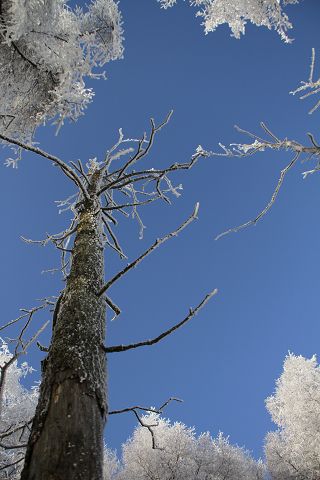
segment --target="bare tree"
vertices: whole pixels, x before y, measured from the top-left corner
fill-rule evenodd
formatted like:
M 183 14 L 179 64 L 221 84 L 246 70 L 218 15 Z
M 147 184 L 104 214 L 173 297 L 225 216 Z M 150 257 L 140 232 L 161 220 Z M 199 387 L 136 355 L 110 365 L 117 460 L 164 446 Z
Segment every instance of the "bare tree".
M 149 140 L 144 133 L 135 151 L 132 147 L 122 148 L 124 143 L 134 140 L 124 139 L 121 129 L 119 140 L 107 153 L 104 161 L 98 162 L 94 159 L 84 167 L 79 160 L 77 164 L 71 161 L 71 166 L 46 152 L 0 134 L 1 139 L 23 148 L 51 161 L 76 185 L 78 192 L 60 204 L 65 208 L 71 209 L 74 214 L 70 227 L 58 234 L 48 235 L 44 241 L 23 240 L 29 243 L 46 244 L 51 241 L 62 253 L 62 272 L 67 283 L 56 302 L 53 315 L 52 338 L 49 348 L 41 347 L 49 353 L 42 362 L 42 381 L 39 392 L 39 400 L 29 439 L 22 479 L 101 479 L 103 458 L 103 432 L 108 413 L 107 386 L 107 365 L 106 352 L 117 352 L 140 346 L 154 344 L 187 322 L 215 294 L 216 290 L 207 295 L 197 308 L 191 310 L 184 320 L 154 339 L 127 346 L 105 347 L 107 305 L 114 313 L 114 319 L 122 312 L 107 294 L 108 289 L 120 278 L 165 241 L 174 236 L 197 217 L 198 203 L 189 219 L 173 232 L 159 240 L 143 254 L 106 283 L 104 277 L 104 248 L 106 244 L 116 251 L 121 258 L 126 258 L 111 226 L 118 224 L 113 213 L 118 211 L 127 217 L 129 208 L 140 224 L 142 237 L 144 226 L 138 212 L 138 207 L 161 198 L 170 203 L 169 195 L 179 196 L 179 187 L 174 187 L 168 177 L 169 172 L 191 168 L 199 158 L 208 156 L 203 152 L 196 152 L 187 163 L 175 163 L 163 169 L 133 170 L 134 165 L 149 153 L 156 133 L 168 122 L 172 112 L 170 112 L 165 121 L 157 127 L 151 118 L 151 132 Z M 121 166 L 111 169 L 114 163 L 129 153 L 133 153 Z

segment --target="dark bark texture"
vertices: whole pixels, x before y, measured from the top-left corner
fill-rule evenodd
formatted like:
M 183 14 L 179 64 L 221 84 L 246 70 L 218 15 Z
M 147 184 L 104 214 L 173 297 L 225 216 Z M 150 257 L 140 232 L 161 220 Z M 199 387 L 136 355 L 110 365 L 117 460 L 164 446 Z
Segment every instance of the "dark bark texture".
M 40 388 L 40 396 L 27 450 L 25 464 L 21 478 L 23 480 L 102 480 L 103 444 L 103 429 L 108 410 L 107 391 L 107 360 L 101 346 L 105 344 L 106 328 L 106 306 L 102 297 L 97 297 L 96 292 L 104 285 L 104 262 L 101 223 L 100 200 L 94 195 L 100 180 L 92 178 L 91 185 L 88 189 L 91 200 L 84 200 L 81 205 L 81 213 L 76 235 L 72 250 L 72 265 L 66 282 L 66 286 L 57 305 L 55 314 L 56 320 L 53 330 L 51 343 L 47 357 L 42 362 L 42 382 Z

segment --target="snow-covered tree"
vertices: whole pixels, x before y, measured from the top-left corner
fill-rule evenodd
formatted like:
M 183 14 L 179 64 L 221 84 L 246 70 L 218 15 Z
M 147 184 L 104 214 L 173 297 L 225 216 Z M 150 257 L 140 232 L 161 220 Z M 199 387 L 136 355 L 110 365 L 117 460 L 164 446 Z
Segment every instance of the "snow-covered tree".
M 0 419 L 0 478 L 8 478 L 16 480 L 20 478 L 25 452 L 25 446 L 29 436 L 31 424 L 38 399 L 38 386 L 32 387 L 31 392 L 21 385 L 21 379 L 34 370 L 24 361 L 19 367 L 16 359 L 8 368 L 6 374 L 6 379 L 2 394 L 2 409 Z M 0 339 L 2 343 L 0 346 L 0 366 L 1 368 L 8 364 L 13 357 L 8 348 L 6 343 Z
M 261 462 L 255 462 L 246 450 L 237 446 L 230 445 L 228 438 L 224 438 L 221 431 L 217 438 L 213 439 L 208 432 L 197 436 L 193 428 L 188 428 L 182 423 L 176 422 L 172 425 L 169 419 L 162 418 L 159 414 L 151 412 L 142 418 L 144 424 L 151 425 L 158 425 L 153 427 L 157 448 L 153 449 L 149 431 L 141 425 L 137 426 L 131 438 L 123 445 L 122 462 L 123 468 L 115 478 L 117 480 L 168 480 L 172 479 L 179 480 L 193 480 L 197 479 L 216 480 L 262 480 L 264 476 L 264 469 Z
M 232 36 L 240 39 L 240 34 L 245 34 L 245 26 L 248 20 L 258 26 L 265 26 L 269 29 L 274 28 L 285 42 L 290 43 L 292 40 L 287 36 L 286 31 L 292 27 L 287 15 L 282 11 L 281 0 L 235 0 L 231 1 L 221 0 L 189 0 L 191 5 L 202 8 L 196 14 L 204 19 L 203 23 L 206 34 L 215 30 L 221 24 L 227 23 L 232 31 Z M 178 0 L 156 0 L 161 3 L 162 8 L 166 9 L 173 6 Z M 282 0 L 282 5 L 298 3 L 298 0 Z
M 103 467 L 103 480 L 112 480 L 116 478 L 116 476 L 120 469 L 120 463 L 117 457 L 117 455 L 116 451 L 113 451 L 106 446 L 105 446 L 104 450 Z
M 81 8 L 70 9 L 63 0 L 50 0 L 42 1 L 0 0 L 0 94 L 1 98 L 0 121 L 0 132 L 8 136 L 30 141 L 39 125 L 44 124 L 49 120 L 54 119 L 58 130 L 67 118 L 75 122 L 95 96 L 92 89 L 85 88 L 85 77 L 97 78 L 104 77 L 104 73 L 93 72 L 94 67 L 101 67 L 110 60 L 121 58 L 123 53 L 121 19 L 118 3 L 113 0 L 93 0 L 85 14 Z M 292 26 L 282 8 L 280 0 L 236 0 L 229 2 L 222 0 L 190 0 L 191 5 L 202 7 L 196 15 L 204 18 L 205 33 L 213 31 L 221 24 L 228 23 L 235 37 L 240 39 L 240 33 L 245 34 L 245 26 L 248 20 L 257 25 L 276 29 L 286 42 L 291 41 L 285 32 Z M 158 0 L 165 9 L 173 5 L 177 0 Z M 283 7 L 288 3 L 298 3 L 298 0 L 282 0 Z M 11 162 L 15 167 L 17 162 Z
M 265 439 L 265 445 L 264 449 L 267 469 L 273 480 L 316 480 L 320 478 L 320 367 L 317 363 L 315 355 L 310 360 L 290 353 L 285 360 L 282 373 L 276 384 L 275 393 L 266 400 L 266 406 L 273 420 L 279 427 L 278 431 L 268 433 Z
M 86 14 L 79 7 L 73 11 L 61 0 L 34 1 L 30 0 L 0 0 L 0 95 L 1 99 L 0 116 L 0 132 L 12 137 L 28 140 L 32 138 L 37 127 L 54 118 L 58 130 L 66 118 L 75 121 L 94 96 L 92 89 L 85 88 L 84 78 L 88 76 L 92 78 L 104 77 L 104 73 L 93 73 L 93 67 L 101 67 L 110 60 L 121 58 L 123 50 L 122 43 L 121 17 L 116 3 L 112 0 L 95 0 L 89 5 Z

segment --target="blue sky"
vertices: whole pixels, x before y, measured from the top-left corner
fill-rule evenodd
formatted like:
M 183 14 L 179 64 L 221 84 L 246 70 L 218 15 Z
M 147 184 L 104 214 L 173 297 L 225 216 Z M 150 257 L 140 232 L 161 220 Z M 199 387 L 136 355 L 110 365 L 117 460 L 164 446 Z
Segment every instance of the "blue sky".
M 181 320 L 215 287 L 219 293 L 184 327 L 156 345 L 109 355 L 109 397 L 111 410 L 137 405 L 158 407 L 172 396 L 183 399 L 184 403 L 170 404 L 165 411 L 165 416 L 195 427 L 197 433 L 208 431 L 215 437 L 221 429 L 233 444 L 245 445 L 257 459 L 262 455 L 263 437 L 274 427 L 263 402 L 273 391 L 287 351 L 308 357 L 319 353 L 319 274 L 318 173 L 303 179 L 301 173 L 315 166 L 297 163 L 287 176 L 274 205 L 258 224 L 214 240 L 222 232 L 254 219 L 269 201 L 282 171 L 294 156 L 289 152 L 274 152 L 270 150 L 244 159 L 217 157 L 199 160 L 190 171 L 174 173 L 170 178 L 175 185 L 183 184 L 182 196 L 170 204 L 156 202 L 141 208 L 140 213 L 146 228 L 140 241 L 138 221 L 120 217 L 116 234 L 130 262 L 161 237 L 178 227 L 192 212 L 196 202 L 200 201 L 199 218 L 177 237 L 165 243 L 135 269 L 113 286 L 110 295 L 123 312 L 116 322 L 110 323 L 111 312 L 108 316 L 107 346 L 151 339 Z M 302 101 L 288 93 L 308 79 L 312 47 L 316 48 L 315 79 L 320 75 L 319 0 L 306 0 L 285 9 L 294 28 L 288 33 L 295 41 L 286 45 L 276 32 L 249 24 L 240 40 L 230 37 L 230 29 L 224 24 L 213 33 L 205 35 L 193 8 L 183 1 L 164 12 L 155 0 L 121 0 L 119 5 L 124 21 L 124 59 L 105 65 L 107 81 L 87 81 L 95 90 L 95 99 L 77 123 L 66 124 L 55 138 L 55 127 L 39 128 L 36 136 L 41 148 L 66 161 L 101 159 L 118 138 L 118 129 L 122 126 L 125 137 L 138 138 L 150 130 L 150 117 L 160 124 L 172 108 L 174 112 L 169 124 L 156 135 L 154 146 L 144 164 L 160 167 L 188 160 L 200 143 L 204 149 L 220 151 L 219 144 L 248 143 L 249 138 L 233 129 L 235 124 L 258 135 L 266 136 L 259 125 L 262 120 L 278 138 L 287 138 L 308 145 L 307 131 L 313 133 L 317 142 L 320 109 L 307 115 L 318 100 L 316 96 Z M 74 192 L 73 184 L 46 160 L 25 152 L 17 170 L 1 167 L 1 216 L 2 324 L 17 317 L 21 308 L 33 308 L 38 298 L 57 294 L 63 288 L 59 273 L 41 275 L 41 270 L 59 267 L 59 254 L 50 244 L 44 248 L 24 244 L 19 237 L 43 239 L 46 232 L 55 233 L 64 229 L 69 219 L 68 213 L 59 215 L 54 200 L 63 200 Z M 119 451 L 136 424 L 135 416 L 128 413 L 110 417 L 105 432 L 105 440 L 110 447 Z M 32 345 L 25 360 L 38 370 L 25 380 L 28 387 L 40 378 L 40 360 L 45 355 Z M 113 251 L 106 250 L 106 279 L 125 266 Z M 40 312 L 29 334 L 51 316 L 48 312 Z M 50 326 L 40 339 L 42 344 L 49 345 L 50 331 Z M 6 149 L 1 154 L 3 162 L 10 150 Z

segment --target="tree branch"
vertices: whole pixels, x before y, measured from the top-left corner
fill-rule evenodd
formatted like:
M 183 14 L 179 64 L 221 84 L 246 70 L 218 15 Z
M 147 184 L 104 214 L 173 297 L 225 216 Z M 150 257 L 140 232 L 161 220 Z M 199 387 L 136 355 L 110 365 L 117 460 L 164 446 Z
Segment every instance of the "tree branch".
M 121 271 L 110 280 L 97 292 L 97 296 L 100 296 L 106 292 L 113 284 L 130 270 L 135 267 L 146 257 L 160 245 L 170 238 L 177 235 L 180 231 L 186 227 L 192 221 L 197 218 L 197 214 L 199 206 L 199 203 L 197 203 L 194 210 L 192 214 L 187 221 L 182 224 L 178 229 L 159 240 L 158 238 L 155 243 L 155 244 L 134 261 L 130 264 L 129 264 Z
M 113 301 L 105 294 L 105 298 L 104 299 L 108 306 L 113 310 L 115 314 L 113 318 L 112 317 L 111 321 L 117 320 L 116 319 L 122 312 L 117 305 L 115 305 Z
M 16 461 L 1 467 L 0 466 L 0 471 L 4 470 L 5 469 L 15 465 L 19 463 L 24 460 L 25 456 L 24 454 L 23 457 L 22 457 Z M 17 452 L 22 454 L 25 452 Z
M 313 76 L 315 57 L 315 50 L 316 49 L 312 48 L 312 56 L 311 60 L 310 71 L 309 82 L 301 81 L 303 85 L 294 91 L 289 92 L 294 95 L 298 92 L 304 90 L 308 88 L 317 88 L 317 89 L 306 94 L 300 97 L 300 99 L 303 99 L 313 94 L 320 92 L 320 82 L 320 78 L 315 82 L 313 82 Z M 320 105 L 320 100 L 309 112 L 309 114 L 312 114 Z
M 300 154 L 298 151 L 295 157 L 285 169 L 281 171 L 281 175 L 275 190 L 270 201 L 263 211 L 253 220 L 250 221 L 238 227 L 229 230 L 218 235 L 215 239 L 216 240 L 217 240 L 222 236 L 227 234 L 231 232 L 235 232 L 240 229 L 245 227 L 253 223 L 255 226 L 257 222 L 265 213 L 266 213 L 274 202 L 276 198 L 278 192 L 283 181 L 285 175 L 287 171 L 291 168 L 298 158 Z
M 5 449 L 8 450 L 20 448 L 27 447 L 28 444 L 26 443 L 27 444 L 13 445 L 9 445 L 3 444 L 1 441 L 0 443 L 0 447 Z
M 120 171 L 118 175 L 117 179 L 121 178 L 123 174 L 128 167 L 142 158 L 142 157 L 147 155 L 153 143 L 154 136 L 156 132 L 160 130 L 162 127 L 168 123 L 173 112 L 173 110 L 171 110 L 167 116 L 167 117 L 164 122 L 157 127 L 155 127 L 154 119 L 152 118 L 151 117 L 151 122 L 152 128 L 149 141 L 147 146 L 146 149 L 142 149 L 143 144 L 146 140 L 146 134 L 144 133 L 142 138 L 143 139 L 139 141 L 139 146 L 137 151 L 135 155 L 128 161 Z
M 174 326 L 173 327 L 152 340 L 148 340 L 146 341 L 128 345 L 121 345 L 109 347 L 101 346 L 102 349 L 107 353 L 119 352 L 124 351 L 142 346 L 149 345 L 153 345 L 184 325 L 186 323 L 195 315 L 197 315 L 198 312 L 205 304 L 211 297 L 217 293 L 217 289 L 216 289 L 209 294 L 208 294 L 200 304 L 193 310 L 190 307 L 190 312 L 188 316 L 182 321 Z
M 152 448 L 155 449 L 164 450 L 161 448 L 157 447 L 155 439 L 154 433 L 151 427 L 155 427 L 159 425 L 157 424 L 159 423 L 151 425 L 145 424 L 139 415 L 137 411 L 138 409 L 140 410 L 152 412 L 159 414 L 163 414 L 163 408 L 167 406 L 172 400 L 180 402 L 183 402 L 183 400 L 172 397 L 170 399 L 157 410 L 150 408 L 141 407 L 137 406 L 116 411 L 112 411 L 107 414 L 109 415 L 123 413 L 125 412 L 132 411 L 134 412 L 141 426 L 147 428 L 151 434 L 152 438 Z
M 261 122 L 262 127 L 272 138 L 274 142 L 265 140 L 251 133 L 236 126 L 234 127 L 239 131 L 245 133 L 255 139 L 254 143 L 250 144 L 230 144 L 237 146 L 237 149 L 234 148 L 235 153 L 220 144 L 220 145 L 225 151 L 225 153 L 219 155 L 240 158 L 245 157 L 259 151 L 263 151 L 268 147 L 274 150 L 279 150 L 283 148 L 297 153 L 293 159 L 281 173 L 278 183 L 270 201 L 263 211 L 254 219 L 242 225 L 219 234 L 215 239 L 216 240 L 222 236 L 231 232 L 235 232 L 240 229 L 252 224 L 256 225 L 257 221 L 266 213 L 274 202 L 283 181 L 284 177 L 288 170 L 292 167 L 299 157 L 301 153 L 310 153 L 309 157 L 303 161 L 303 162 L 315 156 L 320 156 L 320 148 L 316 143 L 312 134 L 308 133 L 308 135 L 313 146 L 311 147 L 306 147 L 293 140 L 289 142 L 286 137 L 282 142 Z M 320 160 L 318 166 L 314 169 L 303 173 L 304 177 L 308 174 L 320 169 Z
M 34 152 L 38 155 L 48 159 L 52 161 L 58 165 L 61 169 L 77 186 L 81 191 L 85 199 L 91 199 L 82 181 L 73 169 L 72 169 L 65 163 L 56 157 L 41 150 L 41 149 L 30 146 L 20 141 L 6 136 L 0 133 L 0 138 L 5 141 L 12 144 L 16 145 L 28 151 Z

